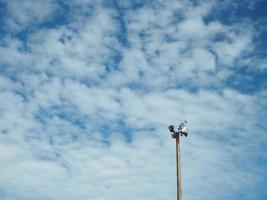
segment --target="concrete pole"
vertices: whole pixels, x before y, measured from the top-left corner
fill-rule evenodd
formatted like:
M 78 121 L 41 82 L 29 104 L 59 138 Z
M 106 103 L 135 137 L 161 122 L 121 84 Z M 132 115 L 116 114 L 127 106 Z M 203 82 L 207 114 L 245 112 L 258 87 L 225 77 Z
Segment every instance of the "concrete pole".
M 181 172 L 181 167 L 180 152 L 180 137 L 178 133 L 178 136 L 176 138 L 176 153 L 177 175 L 177 200 L 182 200 L 182 187 Z

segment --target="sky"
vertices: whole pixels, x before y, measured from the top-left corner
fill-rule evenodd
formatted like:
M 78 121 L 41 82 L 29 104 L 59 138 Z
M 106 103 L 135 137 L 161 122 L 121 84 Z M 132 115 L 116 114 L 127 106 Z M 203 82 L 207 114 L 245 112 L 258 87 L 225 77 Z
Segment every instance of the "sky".
M 189 127 L 189 137 L 181 138 L 182 186 L 184 200 L 267 200 L 267 100 L 267 0 L 246 0 L 242 1 L 222 0 L 52 0 L 0 0 L 0 183 L 0 200 L 7 200 L 172 200 L 176 199 L 176 175 L 175 142 L 168 131 L 169 124 L 177 125 L 187 119 Z

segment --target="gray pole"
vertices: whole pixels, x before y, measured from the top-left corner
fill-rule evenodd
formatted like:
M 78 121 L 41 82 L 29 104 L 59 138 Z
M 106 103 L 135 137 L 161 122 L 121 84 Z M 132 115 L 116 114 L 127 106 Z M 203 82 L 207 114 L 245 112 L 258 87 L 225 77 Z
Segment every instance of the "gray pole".
M 179 133 L 176 138 L 176 157 L 177 173 L 177 200 L 182 200 L 182 187 L 181 172 L 181 168 L 180 151 L 180 138 Z
M 182 188 L 181 171 L 181 166 L 180 143 L 180 136 L 181 136 L 185 135 L 183 136 L 187 137 L 188 135 L 187 121 L 184 122 L 179 124 L 178 131 L 175 131 L 175 129 L 173 125 L 171 125 L 169 126 L 169 130 L 171 133 L 171 137 L 174 139 L 176 139 L 176 156 L 177 178 L 177 200 L 182 200 Z

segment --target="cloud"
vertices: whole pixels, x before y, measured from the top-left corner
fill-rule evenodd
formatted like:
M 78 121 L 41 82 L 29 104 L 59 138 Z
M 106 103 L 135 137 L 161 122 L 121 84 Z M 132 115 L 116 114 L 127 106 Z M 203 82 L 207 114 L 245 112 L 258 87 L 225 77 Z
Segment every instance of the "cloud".
M 207 19 L 214 10 L 215 2 L 194 4 L 187 1 L 171 2 L 158 1 L 154 2 L 122 1 L 115 2 L 71 1 L 63 3 L 51 1 L 18 3 L 10 2 L 8 14 L 5 19 L 8 24 L 12 19 L 17 26 L 10 26 L 0 41 L 0 171 L 2 175 L 0 183 L 0 194 L 4 200 L 17 199 L 68 199 L 152 199 L 172 199 L 176 196 L 175 143 L 167 131 L 168 125 L 178 123 L 186 119 L 189 123 L 190 136 L 182 139 L 182 157 L 183 193 L 184 199 L 241 199 L 259 199 L 267 195 L 265 191 L 266 179 L 264 169 L 266 161 L 266 93 L 261 83 L 258 90 L 251 93 L 242 92 L 243 86 L 235 88 L 228 84 L 230 77 L 243 76 L 244 66 L 240 64 L 243 58 L 248 59 L 257 46 L 253 46 L 254 33 L 252 27 L 240 33 L 240 24 L 225 24 L 221 18 Z M 54 26 L 48 26 L 43 23 L 48 19 L 53 21 L 54 13 L 58 9 L 63 9 L 68 19 Z M 14 31 L 31 30 L 24 38 L 14 35 Z M 249 77 L 258 78 L 250 73 Z
M 7 10 L 5 18 L 5 28 L 8 30 L 18 32 L 16 31 L 20 31 L 29 26 L 34 25 L 41 23 L 50 19 L 56 11 L 58 5 L 54 2 L 49 0 L 47 1 L 38 1 L 28 0 L 21 2 L 16 0 L 6 1 L 5 4 Z

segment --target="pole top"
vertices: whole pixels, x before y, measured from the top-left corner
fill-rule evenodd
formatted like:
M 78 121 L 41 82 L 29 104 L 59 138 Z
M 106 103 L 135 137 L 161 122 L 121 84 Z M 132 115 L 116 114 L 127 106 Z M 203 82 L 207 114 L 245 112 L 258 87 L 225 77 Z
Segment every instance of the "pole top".
M 177 131 L 175 131 L 175 129 L 173 125 L 171 125 L 168 127 L 170 132 L 171 132 L 172 139 L 173 137 L 174 139 L 178 137 L 179 136 L 183 136 L 187 137 L 188 135 L 188 124 L 186 120 L 183 123 L 182 121 L 178 127 Z

